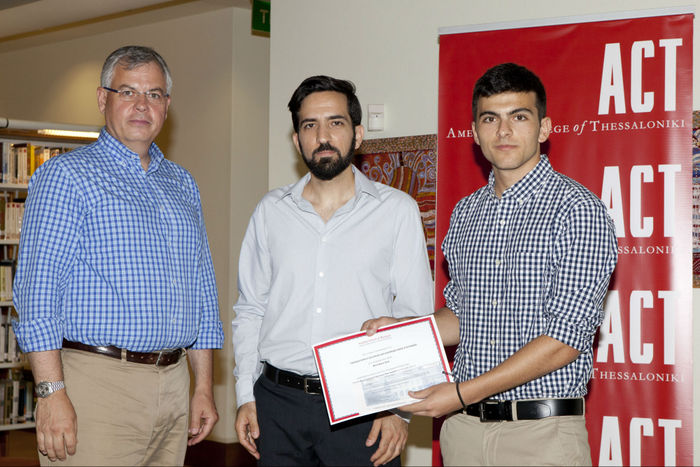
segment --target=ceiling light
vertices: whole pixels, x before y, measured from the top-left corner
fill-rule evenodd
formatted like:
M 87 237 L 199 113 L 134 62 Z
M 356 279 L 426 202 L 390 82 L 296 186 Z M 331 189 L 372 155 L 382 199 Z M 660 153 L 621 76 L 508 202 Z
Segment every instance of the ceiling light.
M 95 138 L 95 139 L 99 137 L 99 132 L 89 131 L 63 130 L 55 129 L 40 129 L 36 132 L 41 135 L 50 136 L 72 137 L 83 138 Z

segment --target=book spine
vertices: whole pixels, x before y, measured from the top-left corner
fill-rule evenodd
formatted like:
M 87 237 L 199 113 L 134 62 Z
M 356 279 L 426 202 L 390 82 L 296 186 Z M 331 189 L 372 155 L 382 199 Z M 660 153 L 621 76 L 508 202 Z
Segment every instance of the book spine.
M 35 404 L 34 385 L 32 380 L 26 379 L 26 386 L 25 399 L 26 397 L 25 406 L 25 421 L 34 421 L 35 417 L 34 412 Z
M 17 179 L 16 165 L 17 159 L 17 148 L 13 145 L 11 145 L 10 150 L 10 155 L 8 159 L 8 183 L 16 183 Z
M 8 319 L 7 312 L 4 308 L 0 308 L 0 362 L 7 362 L 7 342 L 8 332 L 7 327 Z
M 10 423 L 18 423 L 19 415 L 19 402 L 20 384 L 20 380 L 13 380 L 11 385 L 12 389 L 11 396 L 12 404 L 10 420 Z
M 7 360 L 11 362 L 19 362 L 19 354 L 20 354 L 15 335 L 14 331 L 9 321 L 5 324 L 8 331 L 8 335 L 7 339 L 8 345 L 7 356 Z

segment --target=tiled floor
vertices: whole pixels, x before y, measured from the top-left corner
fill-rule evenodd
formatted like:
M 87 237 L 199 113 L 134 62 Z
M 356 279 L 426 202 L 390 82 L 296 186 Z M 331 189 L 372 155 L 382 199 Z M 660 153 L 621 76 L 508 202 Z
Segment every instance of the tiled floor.
M 243 466 L 250 467 L 255 466 L 255 460 L 238 443 L 226 444 L 205 441 L 188 449 L 185 465 L 189 467 Z M 38 455 L 36 451 L 36 440 L 34 430 L 16 430 L 7 432 L 6 445 L 6 455 L 0 458 L 0 467 L 13 466 L 39 466 Z

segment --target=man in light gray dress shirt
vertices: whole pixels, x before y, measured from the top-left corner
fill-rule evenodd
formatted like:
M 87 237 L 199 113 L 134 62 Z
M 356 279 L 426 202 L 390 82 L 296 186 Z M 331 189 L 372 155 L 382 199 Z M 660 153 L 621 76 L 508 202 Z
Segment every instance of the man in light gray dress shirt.
M 233 336 L 238 413 L 235 426 L 240 443 L 263 465 L 401 465 L 399 456 L 407 439 L 407 422 L 396 414 L 387 412 L 330 427 L 312 352 L 312 344 L 359 330 L 365 320 L 382 316 L 419 316 L 434 311 L 432 281 L 418 205 L 408 194 L 368 179 L 351 164 L 353 154 L 362 142 L 361 108 L 352 82 L 316 75 L 303 81 L 293 94 L 289 104 L 294 128 L 293 141 L 310 171 L 297 183 L 268 192 L 256 207 L 241 247 L 239 270 L 239 300 L 234 307 Z

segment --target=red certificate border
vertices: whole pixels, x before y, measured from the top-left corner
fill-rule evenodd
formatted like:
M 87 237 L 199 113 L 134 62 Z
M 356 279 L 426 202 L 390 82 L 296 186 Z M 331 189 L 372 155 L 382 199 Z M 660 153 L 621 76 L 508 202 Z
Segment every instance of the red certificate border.
M 361 337 L 366 335 L 366 331 L 362 331 L 327 341 L 313 346 L 315 358 L 319 373 L 319 377 L 322 383 L 323 392 L 325 400 L 331 420 L 331 424 L 349 420 L 361 415 L 358 413 L 349 414 L 341 417 L 336 417 L 328 390 L 325 372 L 322 363 L 319 351 L 323 348 L 343 342 Z M 436 323 L 433 316 L 429 315 L 381 327 L 376 331 L 378 333 L 405 326 L 422 323 L 427 321 L 429 322 L 434 341 L 439 352 L 441 362 L 445 376 L 446 382 L 450 382 L 450 372 L 444 349 L 440 349 L 441 341 L 436 327 Z

